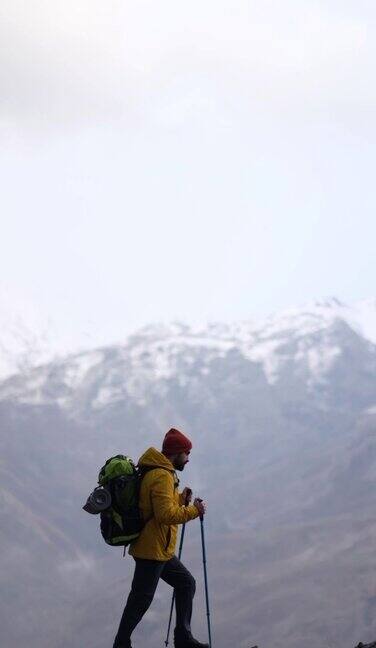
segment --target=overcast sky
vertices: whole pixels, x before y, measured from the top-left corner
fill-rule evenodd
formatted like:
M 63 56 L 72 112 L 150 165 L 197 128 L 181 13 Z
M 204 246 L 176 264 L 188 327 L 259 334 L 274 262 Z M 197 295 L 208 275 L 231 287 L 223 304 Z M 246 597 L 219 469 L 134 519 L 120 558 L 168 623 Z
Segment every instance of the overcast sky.
M 101 343 L 118 339 L 145 323 L 178 319 L 189 322 L 245 319 L 332 294 L 348 302 L 375 295 L 376 194 L 375 190 L 376 128 L 376 6 L 374 0 L 256 0 L 191 0 L 185 3 L 174 0 L 63 0 L 0 0 L 1 84 L 0 125 L 1 222 L 0 253 L 0 286 L 17 304 L 33 304 L 44 317 L 57 321 L 64 334 Z

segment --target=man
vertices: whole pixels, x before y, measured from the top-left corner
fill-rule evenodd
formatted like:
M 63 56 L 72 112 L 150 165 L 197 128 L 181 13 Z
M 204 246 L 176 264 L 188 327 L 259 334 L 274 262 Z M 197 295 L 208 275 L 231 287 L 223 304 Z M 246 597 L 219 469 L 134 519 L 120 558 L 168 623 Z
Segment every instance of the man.
M 176 627 L 174 633 L 175 648 L 209 648 L 208 644 L 203 644 L 193 638 L 191 631 L 192 604 L 195 591 L 195 579 L 174 554 L 177 537 L 177 526 L 204 515 L 206 511 L 206 504 L 197 498 L 191 506 L 191 491 L 187 487 L 179 494 L 178 487 L 179 481 L 176 474 L 176 470 L 182 471 L 189 460 L 192 443 L 183 433 L 173 428 L 165 436 L 161 453 L 156 448 L 150 448 L 141 456 L 138 466 L 145 472 L 141 484 L 139 504 L 142 516 L 146 523 L 140 535 L 131 545 L 129 551 L 136 563 L 132 587 L 122 617 L 113 648 L 131 648 L 131 634 L 149 607 L 153 599 L 160 577 L 175 589 L 176 613 Z

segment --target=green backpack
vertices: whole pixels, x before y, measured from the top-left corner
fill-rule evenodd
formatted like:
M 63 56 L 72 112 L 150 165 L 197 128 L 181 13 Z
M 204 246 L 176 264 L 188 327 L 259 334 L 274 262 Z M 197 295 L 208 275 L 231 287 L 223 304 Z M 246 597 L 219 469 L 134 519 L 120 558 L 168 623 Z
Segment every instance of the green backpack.
M 141 471 L 137 469 L 132 459 L 123 455 L 117 455 L 107 460 L 105 464 L 101 469 L 98 476 L 98 486 L 90 495 L 84 507 L 85 511 L 94 514 L 100 514 L 100 527 L 101 533 L 106 543 L 112 546 L 127 546 L 138 537 L 144 525 L 138 505 L 140 488 L 142 477 L 149 469 Z

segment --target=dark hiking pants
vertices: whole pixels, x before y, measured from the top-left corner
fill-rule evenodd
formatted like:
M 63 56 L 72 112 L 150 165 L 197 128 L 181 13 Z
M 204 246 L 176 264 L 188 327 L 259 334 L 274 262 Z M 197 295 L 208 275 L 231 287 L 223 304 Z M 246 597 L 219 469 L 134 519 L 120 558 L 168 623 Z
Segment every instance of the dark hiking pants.
M 192 603 L 196 588 L 194 577 L 174 555 L 169 561 L 159 561 L 135 558 L 136 565 L 131 590 L 122 617 L 114 646 L 121 645 L 127 645 L 134 630 L 151 604 L 160 578 L 170 585 L 175 589 L 176 621 L 176 632 L 184 636 L 191 631 L 190 627 L 192 612 Z

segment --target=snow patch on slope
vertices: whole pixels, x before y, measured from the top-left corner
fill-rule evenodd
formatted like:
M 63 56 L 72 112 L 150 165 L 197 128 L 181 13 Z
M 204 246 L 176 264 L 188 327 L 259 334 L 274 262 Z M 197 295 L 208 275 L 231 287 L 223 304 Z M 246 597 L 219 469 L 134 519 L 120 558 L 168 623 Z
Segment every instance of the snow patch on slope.
M 90 370 L 101 363 L 103 359 L 103 352 L 99 351 L 82 353 L 64 362 L 65 367 L 64 378 L 64 383 L 68 388 L 73 389 L 77 388 L 85 378 Z

